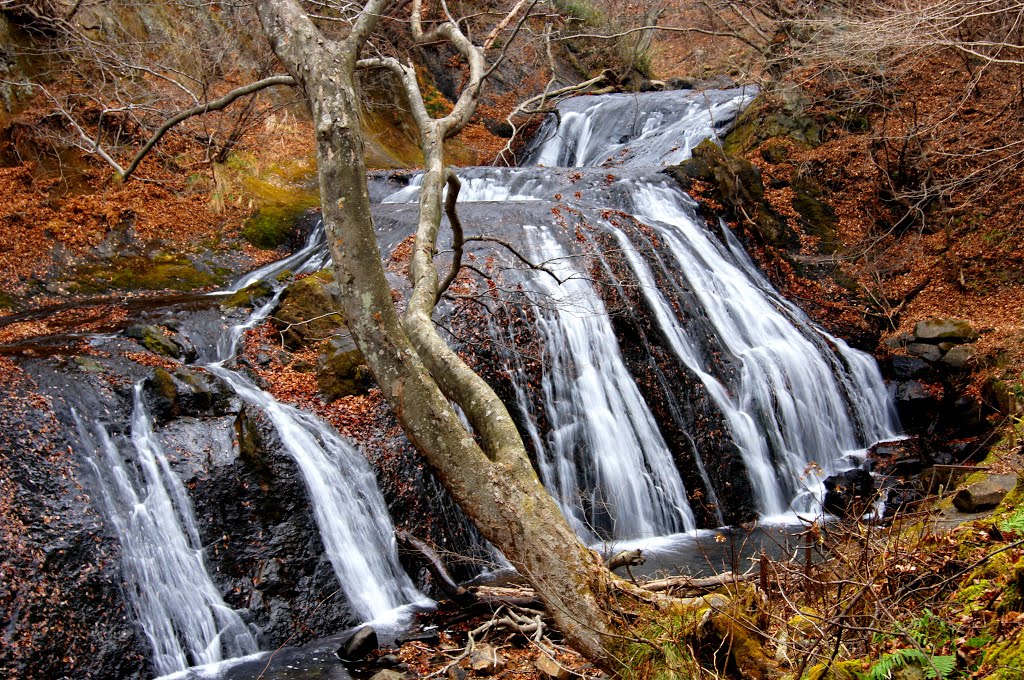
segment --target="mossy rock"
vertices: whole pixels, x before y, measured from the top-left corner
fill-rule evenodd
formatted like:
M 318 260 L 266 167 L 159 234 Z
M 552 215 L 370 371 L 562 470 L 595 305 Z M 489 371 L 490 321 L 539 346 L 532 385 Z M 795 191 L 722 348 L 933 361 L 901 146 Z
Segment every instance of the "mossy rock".
M 804 232 L 819 239 L 819 251 L 825 254 L 833 254 L 842 248 L 836 231 L 837 219 L 834 209 L 821 198 L 823 192 L 817 184 L 807 178 L 801 178 L 791 184 L 795 194 L 792 200 L 792 206 L 799 216 L 799 223 Z
M 273 294 L 273 288 L 269 282 L 265 281 L 258 281 L 230 295 L 222 300 L 220 306 L 223 311 L 245 307 L 252 308 L 256 306 L 256 301 L 262 298 L 267 298 Z
M 863 677 L 864 669 L 862 662 L 855 660 L 839 661 L 835 662 L 830 665 L 822 664 L 815 665 L 809 669 L 804 677 L 808 680 L 859 680 Z
M 72 358 L 74 362 L 82 371 L 89 373 L 104 373 L 106 370 L 105 366 L 95 358 L 87 356 L 76 356 Z
M 177 359 L 183 358 L 185 353 L 183 348 L 176 342 L 164 333 L 164 329 L 158 326 L 138 324 L 127 327 L 124 331 L 125 336 L 138 341 L 143 347 L 156 354 Z
M 328 403 L 347 396 L 365 393 L 374 384 L 371 373 L 365 363 L 365 359 L 348 334 L 332 338 L 327 352 L 320 355 L 316 369 L 317 386 Z
M 821 143 L 821 130 L 816 121 L 806 113 L 808 102 L 798 87 L 789 87 L 780 90 L 759 94 L 740 116 L 733 128 L 723 141 L 723 146 L 727 153 L 735 155 L 741 154 L 753 149 L 766 140 L 777 137 L 786 137 L 800 144 L 814 147 Z
M 978 332 L 974 329 L 968 321 L 960 319 L 938 318 L 919 320 L 915 325 L 913 333 L 915 341 L 930 344 L 940 344 L 946 342 L 957 344 L 974 342 L 980 337 Z
M 253 246 L 266 250 L 273 250 L 288 244 L 297 234 L 297 222 L 303 210 L 284 209 L 276 206 L 268 206 L 260 209 L 250 218 L 246 222 L 242 232 L 242 237 Z
M 279 305 L 271 319 L 282 335 L 285 346 L 292 351 L 330 338 L 336 333 L 345 328 L 345 319 L 341 311 L 340 292 L 329 269 L 295 281 L 286 287 L 280 298 Z
M 675 166 L 668 168 L 664 171 L 674 178 L 685 191 L 691 189 L 695 180 L 711 186 L 715 198 L 725 209 L 727 218 L 744 222 L 755 229 L 762 242 L 782 248 L 796 244 L 796 236 L 784 221 L 765 203 L 765 189 L 760 171 L 754 164 L 745 159 L 730 155 L 710 140 L 706 140 L 693 149 L 692 157 Z

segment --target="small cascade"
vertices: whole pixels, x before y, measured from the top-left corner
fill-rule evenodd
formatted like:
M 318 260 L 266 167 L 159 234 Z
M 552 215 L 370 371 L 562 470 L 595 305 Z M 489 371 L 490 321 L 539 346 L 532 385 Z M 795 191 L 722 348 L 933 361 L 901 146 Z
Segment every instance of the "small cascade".
M 399 563 L 396 542 L 385 502 L 376 484 L 376 479 L 367 461 L 357 449 L 334 432 L 329 425 L 309 414 L 279 402 L 240 374 L 218 365 L 209 365 L 209 369 L 229 384 L 239 397 L 263 411 L 271 420 L 285 448 L 295 461 L 304 479 L 326 552 L 348 602 L 361 620 L 393 625 L 408 614 L 400 609 L 409 603 L 427 607 L 432 602 L 419 593 Z
M 171 468 L 152 427 L 140 384 L 135 384 L 130 440 L 119 446 L 100 423 L 87 424 L 77 411 L 73 413 L 80 438 L 88 451 L 87 460 L 97 481 L 105 516 L 120 542 L 125 583 L 123 590 L 132 615 L 153 650 L 152 665 L 162 675 L 257 652 L 257 641 L 237 613 L 226 605 L 206 569 L 199 533 L 189 498 L 181 481 Z
M 294 460 L 304 479 L 325 550 L 348 602 L 360 619 L 384 625 L 397 623 L 409 615 L 403 608 L 409 605 L 428 606 L 433 603 L 418 591 L 399 563 L 396 542 L 387 507 L 368 462 L 353 445 L 341 437 L 326 423 L 312 415 L 280 402 L 241 373 L 226 367 L 235 357 L 244 331 L 261 323 L 274 310 L 280 290 L 270 300 L 256 310 L 242 323 L 228 329 L 216 344 L 216 355 L 206 368 L 225 381 L 240 398 L 264 412 L 270 419 L 288 453 Z M 304 248 L 292 256 L 262 268 L 254 279 L 252 273 L 234 286 L 235 291 L 260 281 L 274 281 L 279 273 L 287 269 L 298 273 L 317 272 L 329 262 L 323 228 L 319 224 L 310 235 Z
M 553 167 L 659 167 L 678 163 L 689 157 L 692 148 L 704 140 L 725 132 L 745 107 L 758 94 L 755 87 L 726 90 L 711 90 L 686 94 L 671 92 L 574 97 L 559 104 L 559 118 L 549 118 L 541 128 L 523 165 Z
M 658 288 L 648 266 L 622 231 L 614 231 L 648 302 L 679 360 L 697 374 L 726 418 L 746 462 L 761 513 L 774 516 L 792 509 L 808 511 L 814 508 L 792 502 L 801 492 L 801 479 L 815 492 L 818 477 L 807 472 L 815 463 L 831 474 L 841 455 L 863 449 L 866 444 L 895 436 L 894 414 L 873 360 L 813 326 L 804 314 L 773 291 L 735 241 L 730 249 L 708 231 L 683 194 L 667 184 L 641 183 L 635 189 L 633 215 L 652 227 L 665 244 L 672 261 L 662 263 L 667 278 L 677 273 L 700 302 L 713 327 L 717 343 L 737 364 L 736 379 L 723 382 L 704 369 L 704 348 L 696 347 L 674 312 L 670 294 Z M 726 228 L 725 239 L 733 238 Z

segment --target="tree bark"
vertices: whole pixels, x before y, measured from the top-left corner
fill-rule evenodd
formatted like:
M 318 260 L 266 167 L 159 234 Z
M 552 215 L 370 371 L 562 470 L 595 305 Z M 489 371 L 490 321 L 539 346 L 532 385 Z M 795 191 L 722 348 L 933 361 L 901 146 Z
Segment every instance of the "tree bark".
M 659 616 L 705 611 L 701 625 L 719 616 L 706 599 L 680 600 L 645 591 L 610 574 L 597 554 L 582 545 L 534 470 L 513 421 L 493 390 L 438 336 L 432 319 L 439 283 L 433 255 L 442 214 L 442 191 L 447 178 L 442 141 L 469 121 L 479 88 L 466 87 L 450 116 L 435 120 L 427 116 L 412 69 L 388 58 L 358 59 L 358 53 L 388 0 L 368 0 L 346 40 L 332 41 L 321 34 L 295 0 L 257 0 L 256 9 L 275 53 L 304 92 L 312 114 L 315 131 L 323 220 L 348 325 L 381 389 L 412 443 L 423 453 L 452 496 L 480 530 L 531 583 L 566 639 L 580 652 L 612 673 L 621 674 L 629 670 L 627 648 L 637 642 L 637 632 Z M 404 321 L 399 318 L 383 268 L 371 216 L 354 78 L 356 67 L 387 67 L 402 80 L 420 129 L 425 159 L 418 229 L 410 268 L 413 290 Z M 442 38 L 451 42 L 469 62 L 472 81 L 483 74 L 483 56 L 450 21 L 425 33 L 420 25 L 420 0 L 412 0 L 412 30 L 417 42 Z M 464 428 L 448 399 L 460 404 L 474 430 Z
M 448 385 L 484 439 L 497 446 L 488 455 L 465 429 L 406 333 L 406 326 L 419 335 L 426 354 L 431 351 L 432 321 L 419 312 L 404 327 L 398 315 L 385 277 L 371 217 L 353 73 L 359 45 L 352 42 L 332 43 L 322 36 L 294 0 L 258 0 L 257 7 L 262 24 L 278 57 L 303 89 L 314 120 L 323 218 L 337 279 L 350 329 L 381 389 L 413 444 L 426 456 L 451 494 L 481 530 L 534 585 L 566 637 L 587 657 L 609 664 L 605 643 L 610 628 L 602 607 L 610 576 L 594 553 L 582 545 L 537 477 L 510 417 L 484 381 L 474 374 L 469 388 Z M 440 192 L 428 188 L 445 180 L 440 156 L 429 152 L 425 199 L 440 210 Z M 436 277 L 427 236 L 417 241 L 417 277 Z M 385 2 L 371 0 L 362 16 L 377 15 Z M 439 370 L 468 371 L 440 360 Z

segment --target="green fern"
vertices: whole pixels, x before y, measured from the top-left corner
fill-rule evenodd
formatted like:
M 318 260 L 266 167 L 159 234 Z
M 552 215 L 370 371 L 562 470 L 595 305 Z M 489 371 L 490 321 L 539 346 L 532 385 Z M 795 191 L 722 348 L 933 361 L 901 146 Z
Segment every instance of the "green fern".
M 867 674 L 868 680 L 889 680 L 893 671 L 914 662 L 922 668 L 926 678 L 940 680 L 947 680 L 955 670 L 956 659 L 953 655 L 934 656 L 926 654 L 917 649 L 901 649 L 892 653 L 884 655 L 872 665 Z

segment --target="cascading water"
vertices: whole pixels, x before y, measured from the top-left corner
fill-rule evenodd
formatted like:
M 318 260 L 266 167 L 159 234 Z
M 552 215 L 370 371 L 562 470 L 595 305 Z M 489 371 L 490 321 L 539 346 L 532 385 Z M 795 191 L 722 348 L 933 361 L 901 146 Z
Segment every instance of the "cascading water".
M 384 625 L 396 623 L 408 615 L 402 608 L 411 604 L 426 606 L 432 602 L 419 593 L 398 561 L 397 546 L 386 505 L 369 464 L 354 446 L 336 434 L 329 425 L 311 415 L 279 402 L 241 373 L 229 369 L 226 364 L 234 359 L 243 331 L 262 322 L 272 311 L 280 294 L 279 290 L 272 299 L 254 311 L 244 322 L 229 329 L 218 339 L 207 369 L 225 381 L 239 397 L 266 413 L 278 433 L 285 448 L 295 461 L 304 479 L 325 550 L 348 602 L 361 619 Z M 319 270 L 328 262 L 323 229 L 318 227 L 311 234 L 304 248 L 289 258 L 266 266 L 236 283 L 232 290 L 239 290 L 258 281 L 274 281 L 278 274 L 287 269 L 300 274 Z
M 139 384 L 135 385 L 130 441 L 119 447 L 100 423 L 87 424 L 78 412 L 73 412 L 80 438 L 87 446 L 87 460 L 96 477 L 106 517 L 121 544 L 125 592 L 132 614 L 153 649 L 152 664 L 159 674 L 164 674 L 257 652 L 256 639 L 236 612 L 226 605 L 206 569 L 199 532 L 187 492 L 171 467 L 153 430 Z M 125 454 L 134 455 L 134 465 L 125 462 Z
M 152 665 L 161 676 L 258 652 L 256 639 L 237 613 L 225 604 L 206 568 L 198 529 L 187 491 L 169 463 L 153 429 L 140 382 L 135 385 L 130 440 L 119 446 L 100 423 L 89 422 L 71 409 L 102 499 L 106 518 L 122 547 L 126 600 L 152 651 Z M 386 505 L 368 462 L 355 447 L 314 416 L 281 403 L 255 385 L 248 377 L 225 366 L 234 359 L 242 333 L 265 319 L 275 306 L 280 290 L 270 301 L 256 309 L 243 323 L 223 329 L 199 348 L 199 363 L 224 381 L 238 397 L 266 413 L 305 481 L 321 538 L 341 589 L 354 614 L 362 621 L 373 621 L 383 635 L 410 617 L 409 605 L 424 607 L 433 603 L 418 591 L 398 561 L 397 546 Z M 300 252 L 258 270 L 237 281 L 231 292 L 265 280 L 277 286 L 276 276 L 286 269 L 299 274 L 320 270 L 328 260 L 322 228 L 316 228 Z M 126 463 L 125 454 L 135 456 Z
M 727 128 L 754 93 L 742 90 L 685 94 L 676 92 L 575 98 L 560 104 L 560 116 L 541 127 L 528 164 L 563 169 L 465 169 L 459 199 L 465 225 L 485 220 L 491 228 L 517 230 L 516 247 L 545 268 L 512 277 L 534 301 L 534 328 L 540 340 L 543 370 L 540 384 L 534 383 L 515 352 L 508 352 L 508 373 L 527 437 L 536 454 L 541 476 L 579 532 L 586 538 L 635 538 L 692 529 L 695 521 L 677 466 L 647 402 L 627 368 L 588 261 L 599 261 L 607 277 L 616 278 L 610 257 L 623 260 L 629 272 L 619 287 L 639 287 L 640 298 L 677 363 L 699 382 L 722 417 L 745 468 L 756 511 L 761 517 L 814 509 L 822 475 L 848 466 L 844 456 L 893 435 L 899 427 L 874 360 L 826 334 L 771 288 L 726 228 L 719 237 L 708 231 L 690 199 L 658 171 L 687 157 L 693 146 Z M 716 490 L 699 450 L 694 459 L 702 496 L 716 506 Z M 415 181 L 383 202 L 415 201 L 419 184 Z M 623 220 L 641 227 L 626 230 Z

